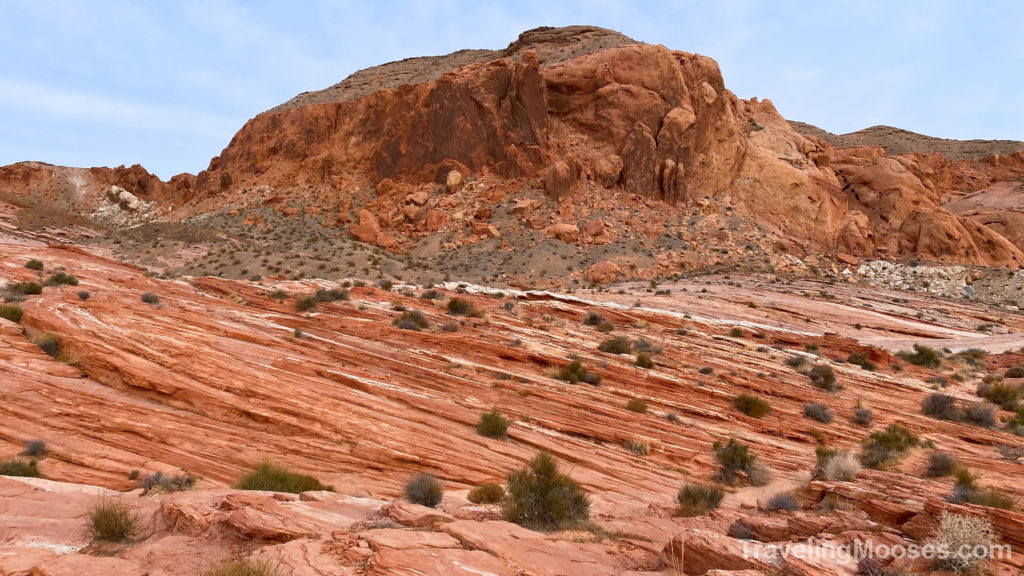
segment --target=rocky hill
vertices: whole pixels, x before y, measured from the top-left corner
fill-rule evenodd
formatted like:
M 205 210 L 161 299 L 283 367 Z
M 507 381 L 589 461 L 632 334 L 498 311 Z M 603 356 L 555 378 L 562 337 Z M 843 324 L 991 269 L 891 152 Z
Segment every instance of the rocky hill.
M 1024 142 L 1005 140 L 960 140 L 936 138 L 889 126 L 875 126 L 847 134 L 836 135 L 806 123 L 790 120 L 790 125 L 799 133 L 823 139 L 838 148 L 865 146 L 881 146 L 887 154 L 894 155 L 913 153 L 922 154 L 940 154 L 950 160 L 977 161 L 986 157 L 1011 154 L 1024 149 Z

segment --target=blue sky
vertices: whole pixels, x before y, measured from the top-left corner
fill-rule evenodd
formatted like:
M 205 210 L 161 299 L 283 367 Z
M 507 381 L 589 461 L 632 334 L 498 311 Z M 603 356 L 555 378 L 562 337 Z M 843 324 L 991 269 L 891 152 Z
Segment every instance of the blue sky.
M 523 30 L 542 25 L 592 24 L 616 29 L 636 39 L 711 56 L 720 62 L 727 86 L 741 97 L 771 98 L 785 117 L 811 122 L 835 133 L 885 123 L 940 137 L 1024 139 L 1024 3 L 1015 0 L 966 2 L 942 1 L 709 1 L 641 2 L 530 0 L 500 3 L 477 1 L 304 1 L 186 0 L 173 2 L 0 0 L 0 165 L 28 159 L 77 166 L 141 164 L 162 177 L 204 169 L 247 119 L 303 91 L 327 87 L 357 69 L 404 57 L 447 53 L 461 48 L 503 48 Z

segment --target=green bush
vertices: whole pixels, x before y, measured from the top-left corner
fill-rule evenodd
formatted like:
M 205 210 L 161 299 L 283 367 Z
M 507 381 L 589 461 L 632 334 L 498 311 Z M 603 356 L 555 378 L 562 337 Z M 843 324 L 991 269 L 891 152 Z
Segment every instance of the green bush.
M 33 343 L 35 344 L 47 354 L 54 358 L 59 358 L 61 353 L 61 337 L 54 333 L 48 331 L 37 336 L 33 339 Z
M 733 400 L 733 405 L 741 412 L 749 416 L 756 418 L 760 418 L 770 413 L 772 409 L 770 404 L 765 400 L 757 396 L 746 393 L 736 396 Z
M 286 576 L 287 573 L 276 564 L 265 557 L 255 561 L 247 559 L 243 559 L 231 560 L 221 563 L 210 569 L 201 573 L 201 576 Z
M 602 377 L 598 374 L 590 371 L 578 360 L 572 360 L 570 363 L 560 368 L 555 372 L 554 377 L 558 379 L 572 383 L 583 382 L 596 386 L 600 384 Z
M 781 492 L 770 497 L 765 504 L 766 509 L 770 511 L 794 511 L 799 509 L 799 503 L 793 494 L 789 492 Z
M 988 400 L 991 402 L 1000 406 L 1004 409 L 1012 411 L 1015 407 L 1022 397 L 1022 389 L 1018 386 L 1012 386 L 1002 382 L 996 382 L 990 385 L 985 385 L 979 388 L 979 396 Z
M 44 286 L 51 286 L 64 285 L 77 286 L 79 282 L 75 276 L 61 271 L 51 274 L 44 282 Z
M 300 312 L 311 312 L 315 310 L 318 302 L 315 297 L 311 296 L 297 299 L 294 305 L 295 309 Z
M 31 460 L 27 461 L 16 458 L 11 460 L 0 462 L 0 476 L 29 477 L 33 477 L 37 478 L 41 477 L 36 460 Z
M 1024 378 L 1024 365 L 1017 365 L 1019 366 L 1014 366 L 1008 369 L 1005 373 L 1005 378 Z
M 648 441 L 640 439 L 631 439 L 625 442 L 624 447 L 627 450 L 639 456 L 645 456 L 649 455 L 651 448 L 650 444 Z
M 934 349 L 923 345 L 915 344 L 913 353 L 905 351 L 898 353 L 900 357 L 914 365 L 930 368 L 938 368 L 942 363 L 942 357 L 940 353 Z
M 656 365 L 650 355 L 646 352 L 640 352 L 636 354 L 635 364 L 638 368 L 649 369 L 653 368 Z
M 93 537 L 98 540 L 115 541 L 120 541 L 128 539 L 136 535 L 139 529 L 139 521 L 137 513 L 129 504 L 118 498 L 103 497 L 90 507 L 89 514 L 88 528 Z
M 142 293 L 141 300 L 145 304 L 155 305 L 159 304 L 160 300 L 159 296 L 155 294 L 150 292 Z
M 749 447 L 736 441 L 734 438 L 730 438 L 729 442 L 725 444 L 717 440 L 713 445 L 714 455 L 720 467 L 717 478 L 730 486 L 735 480 L 737 473 L 744 472 L 749 476 L 754 469 L 756 462 L 756 456 L 750 451 Z
M 456 297 L 451 299 L 447 302 L 446 309 L 449 315 L 464 316 L 476 317 L 481 316 L 480 312 L 470 301 Z
M 868 353 L 863 352 L 851 352 L 846 360 L 851 364 L 857 365 L 868 371 L 873 371 L 877 369 L 877 365 L 869 359 Z
M 830 393 L 835 393 L 838 389 L 836 382 L 836 378 L 833 369 L 829 365 L 819 364 L 813 366 L 806 374 L 814 386 Z
M 919 444 L 919 438 L 903 426 L 897 423 L 892 423 L 885 430 L 874 432 L 862 441 L 861 463 L 868 468 L 880 469 L 902 458 L 911 449 Z
M 578 484 L 569 476 L 560 472 L 553 456 L 546 452 L 540 452 L 531 461 L 527 467 L 514 471 L 507 477 L 508 496 L 505 501 L 505 517 L 509 521 L 531 529 L 546 530 L 556 530 L 580 525 L 588 521 L 590 505 L 589 498 Z
M 36 282 L 19 282 L 8 285 L 7 292 L 17 295 L 38 295 L 42 293 L 42 285 Z
M 338 301 L 348 301 L 351 299 L 348 291 L 343 289 L 320 289 L 315 292 L 313 297 L 319 302 L 328 303 Z
M 599 314 L 592 311 L 587 313 L 583 321 L 583 325 L 594 326 L 599 326 L 607 321 Z
M 91 296 L 90 292 L 85 290 L 82 290 L 77 292 L 77 296 L 80 300 L 84 301 L 88 300 Z
M 420 298 L 426 300 L 436 300 L 442 298 L 442 294 L 436 290 L 431 289 L 426 291 L 421 294 Z
M 292 472 L 269 461 L 263 461 L 261 464 L 241 478 L 235 485 L 235 489 L 293 493 L 300 493 L 309 491 L 334 490 L 329 486 L 323 485 L 314 476 Z
M 855 424 L 864 427 L 869 427 L 873 424 L 874 418 L 873 413 L 870 409 L 864 408 L 858 408 L 854 410 L 854 415 L 853 419 Z
M 936 418 L 952 421 L 959 421 L 962 417 L 961 411 L 957 406 L 956 400 L 953 396 L 941 393 L 933 393 L 925 398 L 922 402 L 921 407 L 922 414 Z
M 743 337 L 745 333 L 743 329 L 738 327 L 734 327 L 729 331 L 730 336 L 735 338 L 739 338 Z
M 31 259 L 25 264 L 25 268 L 38 271 L 42 271 L 44 268 L 44 264 L 41 260 L 35 259 Z
M 404 492 L 406 499 L 413 503 L 429 507 L 435 507 L 441 502 L 443 495 L 443 488 L 441 482 L 433 476 L 429 474 L 422 473 L 416 475 L 409 480 L 404 488 Z
M 680 489 L 677 495 L 677 514 L 684 517 L 691 517 L 700 516 L 718 508 L 724 497 L 724 491 L 721 487 L 698 484 L 687 484 Z
M 186 471 L 183 470 L 181 474 L 164 474 L 158 471 L 152 474 L 147 475 L 140 480 L 139 485 L 143 489 L 143 494 L 147 494 L 155 490 L 159 490 L 165 492 L 174 492 L 187 490 L 193 487 L 198 479 Z
M 417 310 L 405 311 L 400 317 L 393 321 L 393 325 L 400 329 L 406 330 L 419 331 L 429 327 L 429 323 L 423 313 Z
M 496 439 L 505 439 L 507 436 L 507 430 L 510 424 L 510 420 L 503 416 L 497 408 L 493 408 L 490 412 L 486 412 L 480 415 L 479 421 L 477 427 L 477 432 L 483 436 Z
M 614 354 L 625 354 L 629 352 L 631 348 L 631 342 L 627 337 L 621 336 L 618 336 L 609 338 L 601 342 L 598 347 L 598 351 Z
M 14 304 L 0 304 L 0 317 L 15 323 L 19 322 L 22 317 L 24 312 L 20 305 Z
M 500 484 L 494 483 L 488 483 L 481 486 L 476 487 L 470 490 L 467 496 L 468 501 L 475 504 L 490 504 L 502 502 L 506 498 L 506 493 L 504 489 Z
M 1013 510 L 1015 506 L 1015 498 L 995 488 L 980 488 L 977 483 L 979 476 L 962 467 L 958 467 L 954 473 L 956 480 L 950 501 L 954 503 L 966 503 L 1006 510 Z
M 703 375 L 711 375 L 714 371 L 715 370 L 711 367 L 706 366 L 699 369 L 699 373 Z
M 926 477 L 941 477 L 951 475 L 958 467 L 957 461 L 954 456 L 946 452 L 934 451 L 929 454 L 929 462 L 925 474 Z
M 645 400 L 638 397 L 634 397 L 627 402 L 626 408 L 631 411 L 642 414 L 647 412 L 647 404 Z

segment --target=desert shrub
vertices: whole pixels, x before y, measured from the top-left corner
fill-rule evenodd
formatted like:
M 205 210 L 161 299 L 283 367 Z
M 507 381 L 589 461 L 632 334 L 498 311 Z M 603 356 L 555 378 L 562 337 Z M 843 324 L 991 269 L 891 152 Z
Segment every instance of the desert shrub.
M 735 327 L 731 329 L 729 333 L 731 337 L 739 338 L 744 336 L 745 332 L 741 328 L 737 327 Z
M 721 487 L 698 484 L 687 484 L 682 487 L 677 494 L 676 500 L 678 505 L 677 514 L 684 517 L 691 517 L 700 516 L 718 508 L 724 497 L 724 491 Z
M 1014 366 L 1008 369 L 1005 373 L 1005 378 L 1024 378 L 1024 365 L 1017 365 L 1019 366 Z
M 978 395 L 1001 407 L 1006 410 L 1013 410 L 1022 396 L 1022 388 L 1018 386 L 1012 386 L 1002 382 L 997 382 L 990 385 L 985 385 L 979 388 Z
M 64 285 L 77 286 L 79 282 L 75 276 L 61 271 L 59 271 L 50 275 L 44 282 L 44 286 L 51 286 Z
M 350 301 L 350 295 L 348 291 L 343 289 L 320 289 L 315 292 L 314 297 L 318 302 L 328 303 L 338 301 Z
M 41 260 L 35 259 L 31 259 L 25 264 L 25 268 L 33 270 L 40 271 L 44 269 L 44 264 Z
M 394 281 L 383 279 L 377 283 L 378 287 L 386 291 L 391 291 L 394 285 Z
M 475 504 L 490 504 L 502 502 L 505 499 L 506 493 L 502 485 L 495 483 L 489 483 L 476 487 L 470 490 L 467 496 L 468 501 Z
M 90 292 L 85 290 L 82 290 L 77 292 L 77 297 L 82 301 L 86 301 L 87 299 L 88 301 L 91 296 Z
M 936 560 L 935 568 L 951 570 L 956 573 L 977 573 L 981 571 L 987 560 L 983 555 L 975 554 L 975 550 L 981 548 L 988 550 L 999 541 L 993 529 L 990 520 L 984 517 L 965 514 L 957 514 L 944 511 L 939 514 L 938 525 L 927 543 L 935 549 L 949 550 L 949 552 Z
M 270 299 L 280 300 L 284 299 L 288 297 L 288 293 L 283 290 L 278 289 L 273 291 L 269 294 Z
M 6 290 L 10 293 L 18 295 L 38 295 L 42 293 L 42 285 L 36 282 L 19 282 L 8 285 Z
M 139 527 L 138 515 L 135 509 L 126 502 L 119 498 L 103 497 L 93 504 L 89 510 L 88 530 L 96 540 L 119 541 L 130 538 L 138 533 Z
M 0 317 L 15 323 L 19 322 L 22 317 L 24 312 L 20 305 L 14 304 L 0 304 Z
M 31 477 L 41 477 L 36 460 L 33 459 L 28 461 L 16 458 L 6 461 L 0 462 L 0 476 Z
M 159 490 L 165 492 L 174 492 L 187 490 L 193 487 L 198 479 L 186 471 L 183 470 L 181 474 L 168 474 L 166 475 L 159 471 L 145 476 L 139 481 L 139 486 L 143 489 L 143 494 L 147 494 L 155 490 Z
M 756 418 L 760 418 L 770 413 L 772 409 L 770 404 L 765 400 L 757 396 L 750 394 L 744 393 L 737 396 L 733 399 L 733 405 L 741 412 L 749 416 Z
M 218 564 L 212 568 L 201 573 L 201 576 L 286 576 L 286 572 L 277 564 L 266 558 L 262 558 L 255 561 L 247 559 L 241 559 L 231 560 Z
M 925 477 L 944 477 L 952 474 L 958 468 L 957 460 L 954 456 L 946 452 L 938 451 L 934 451 L 929 454 L 929 459 L 928 466 L 925 473 Z
M 962 415 L 953 396 L 941 393 L 933 393 L 925 398 L 922 402 L 921 407 L 922 414 L 940 419 L 952 421 L 959 421 Z
M 446 309 L 449 314 L 458 316 L 460 315 L 473 317 L 480 316 L 481 314 L 472 303 L 464 299 L 455 297 L 457 298 L 452 298 L 447 302 Z
M 747 473 L 748 480 L 752 486 L 764 486 L 769 484 L 772 480 L 772 472 L 771 468 L 758 462 L 754 462 L 750 467 Z
M 614 354 L 625 354 L 629 352 L 631 347 L 631 342 L 627 337 L 621 336 L 618 336 L 609 338 L 601 342 L 598 347 L 598 351 Z
M 903 457 L 909 450 L 919 444 L 919 438 L 905 427 L 897 423 L 892 423 L 885 430 L 873 432 L 866 438 L 862 442 L 861 463 L 868 468 L 879 469 L 884 467 Z
M 435 507 L 441 502 L 443 495 L 443 490 L 441 482 L 436 478 L 429 474 L 422 473 L 414 476 L 407 482 L 404 488 L 404 494 L 407 500 L 413 503 L 429 507 Z
M 631 411 L 642 414 L 647 412 L 647 404 L 645 400 L 639 397 L 635 397 L 630 399 L 627 403 L 626 408 Z
M 527 467 L 511 472 L 507 478 L 508 495 L 505 501 L 505 516 L 507 520 L 528 528 L 543 530 L 555 530 L 582 524 L 588 520 L 590 504 L 588 497 L 579 485 L 569 476 L 559 471 L 556 461 L 550 453 L 540 452 L 531 461 Z
M 769 497 L 765 504 L 766 509 L 770 511 L 794 511 L 800 508 L 798 501 L 792 493 L 788 492 L 781 492 Z
M 736 441 L 734 438 L 730 438 L 729 442 L 724 444 L 718 440 L 713 444 L 714 456 L 720 467 L 717 476 L 722 482 L 731 485 L 740 471 L 749 475 L 756 463 L 756 455 L 750 452 L 749 447 Z
M 23 455 L 31 457 L 40 457 L 47 453 L 47 445 L 45 441 L 41 439 L 26 440 L 23 445 L 24 446 Z
M 806 358 L 799 356 L 792 356 L 785 361 L 786 365 L 800 372 L 804 368 L 808 366 L 808 361 Z
M 699 369 L 699 373 L 703 375 L 711 375 L 714 371 L 713 367 L 706 366 Z
M 419 331 L 429 327 L 429 323 L 423 313 L 417 310 L 404 311 L 400 317 L 393 321 L 393 325 L 400 329 L 406 330 Z
M 442 294 L 436 290 L 431 289 L 426 291 L 421 294 L 420 298 L 426 300 L 436 300 L 442 298 Z
M 630 439 L 624 443 L 624 448 L 630 452 L 639 456 L 645 456 L 650 455 L 651 447 L 649 442 L 641 439 Z
M 1012 446 L 1005 444 L 1001 444 L 997 446 L 997 452 L 1005 459 L 1015 462 L 1024 458 L 1024 448 Z
M 555 374 L 555 378 L 572 383 L 576 383 L 581 381 L 595 386 L 600 384 L 602 378 L 599 374 L 591 372 L 578 360 L 572 360 L 570 363 L 558 369 Z
M 56 358 L 60 358 L 61 337 L 55 333 L 49 332 L 41 333 L 33 339 L 33 343 L 50 356 Z
M 159 304 L 160 300 L 158 295 L 153 293 L 147 292 L 141 295 L 141 300 L 142 302 L 153 305 Z
M 913 353 L 906 351 L 898 352 L 898 356 L 915 365 L 930 368 L 936 368 L 940 366 L 942 362 L 942 358 L 941 353 L 934 349 L 923 345 L 915 344 Z
M 822 390 L 832 393 L 836 392 L 838 388 L 835 375 L 833 370 L 830 366 L 822 364 L 816 364 L 808 371 L 806 375 L 811 381 L 814 386 Z
M 857 365 L 866 370 L 873 371 L 877 369 L 876 364 L 870 360 L 868 354 L 864 352 L 851 352 L 846 360 L 851 364 Z
M 510 424 L 510 420 L 504 417 L 496 407 L 489 412 L 481 413 L 477 426 L 477 431 L 480 435 L 491 438 L 499 439 L 503 439 L 507 437 L 507 430 Z
M 669 411 L 666 415 L 666 419 L 671 422 L 675 423 L 679 423 L 682 421 L 681 420 L 678 415 L 674 412 L 673 411 Z
M 596 327 L 596 331 L 603 333 L 607 333 L 611 332 L 614 328 L 613 324 L 609 322 L 603 322 Z
M 860 463 L 854 454 L 847 452 L 840 452 L 831 456 L 826 462 L 822 470 L 822 474 L 826 479 L 834 481 L 851 481 L 861 469 Z
M 650 355 L 646 352 L 640 352 L 636 355 L 635 364 L 638 368 L 649 369 L 653 368 L 655 364 Z
M 300 493 L 309 491 L 332 490 L 330 486 L 323 485 L 320 481 L 313 476 L 294 472 L 265 460 L 239 480 L 234 487 L 241 490 L 251 490 L 293 493 Z
M 854 410 L 853 422 L 859 426 L 865 427 L 869 427 L 873 424 L 874 418 L 873 413 L 870 409 L 864 408 L 858 408 Z
M 805 403 L 803 406 L 803 412 L 804 416 L 825 424 L 830 424 L 834 419 L 834 414 L 826 405 L 818 403 Z
M 318 302 L 315 297 L 311 296 L 299 298 L 295 301 L 294 308 L 300 312 L 311 312 L 315 310 Z
M 949 499 L 952 503 L 967 503 L 999 509 L 1012 510 L 1015 504 L 1014 499 L 1005 493 L 995 488 L 980 488 L 977 484 L 980 476 L 963 467 L 957 467 L 954 471 L 955 481 L 953 492 Z
M 441 327 L 444 332 L 459 332 L 459 324 L 453 321 L 446 321 Z
M 594 326 L 598 326 L 606 322 L 605 318 L 599 314 L 592 311 L 587 313 L 583 321 L 583 325 Z
M 965 422 L 975 425 L 990 428 L 995 426 L 996 422 L 995 407 L 991 404 L 984 402 L 978 402 L 970 404 L 963 412 L 963 418 Z

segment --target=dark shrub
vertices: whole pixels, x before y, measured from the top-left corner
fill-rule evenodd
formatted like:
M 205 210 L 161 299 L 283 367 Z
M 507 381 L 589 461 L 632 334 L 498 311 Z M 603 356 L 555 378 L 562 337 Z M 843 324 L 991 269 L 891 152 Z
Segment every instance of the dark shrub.
M 595 326 L 599 326 L 607 321 L 599 314 L 595 312 L 588 312 L 583 321 L 583 325 Z
M 119 541 L 129 539 L 138 533 L 139 527 L 139 521 L 137 513 L 134 508 L 121 499 L 104 497 L 90 507 L 88 527 L 91 534 L 96 540 Z
M 88 300 L 91 296 L 90 292 L 88 291 L 83 290 L 78 292 L 77 291 L 77 296 L 80 300 L 84 301 Z
M 600 343 L 598 349 L 599 351 L 614 354 L 624 354 L 629 352 L 631 347 L 631 343 L 629 339 L 623 336 L 616 336 L 605 340 Z
M 980 488 L 977 483 L 979 476 L 962 467 L 958 467 L 954 472 L 956 480 L 952 494 L 948 499 L 954 503 L 966 503 L 1007 510 L 1013 510 L 1015 506 L 1015 501 L 1013 497 L 995 488 Z
M 730 333 L 729 333 L 731 337 L 738 338 L 743 337 L 745 333 L 742 328 L 736 327 L 735 327 L 730 330 Z
M 385 279 L 382 279 L 377 283 L 378 287 L 386 291 L 391 291 L 394 285 L 393 281 Z
M 37 464 L 35 460 L 26 461 L 16 458 L 11 460 L 0 462 L 0 476 L 31 477 L 41 477 Z
M 862 441 L 861 461 L 864 466 L 876 469 L 884 467 L 901 458 L 905 455 L 908 450 L 919 444 L 919 438 L 899 423 L 892 423 L 885 430 L 874 432 Z
M 996 422 L 995 407 L 991 404 L 983 402 L 978 402 L 970 405 L 963 411 L 963 418 L 965 422 L 975 425 L 990 428 L 995 426 Z
M 921 406 L 921 412 L 925 415 L 945 420 L 954 421 L 959 421 L 962 416 L 959 408 L 957 407 L 956 400 L 953 396 L 941 393 L 933 393 L 923 400 Z
M 320 289 L 315 292 L 314 297 L 318 302 L 328 303 L 338 301 L 348 301 L 351 299 L 348 291 L 343 289 Z
M 596 327 L 596 331 L 603 333 L 607 333 L 611 332 L 614 328 L 613 324 L 609 322 L 603 322 Z
M 171 474 L 165 475 L 159 471 L 142 478 L 138 485 L 143 489 L 143 494 L 147 494 L 158 489 L 164 492 L 172 492 L 188 490 L 194 486 L 198 479 L 184 470 L 181 474 Z
M 56 272 L 45 279 L 44 284 L 46 286 L 51 286 L 64 285 L 77 286 L 79 282 L 75 276 L 64 272 Z
M 13 294 L 22 295 L 38 295 L 42 293 L 42 287 L 39 283 L 33 282 L 19 282 L 8 285 L 7 291 Z
M 711 375 L 714 371 L 715 370 L 711 367 L 706 366 L 699 369 L 699 373 L 705 375 Z
M 1005 378 L 1024 378 L 1024 365 L 1017 365 L 1019 366 L 1014 366 L 1008 369 L 1005 373 Z
M 332 490 L 331 487 L 323 485 L 313 476 L 293 472 L 267 461 L 263 461 L 260 465 L 241 478 L 235 485 L 235 489 L 293 493 L 300 493 L 309 491 Z
M 925 475 L 928 477 L 941 477 L 951 475 L 957 468 L 957 461 L 954 456 L 946 452 L 934 451 L 929 454 L 929 463 Z
M 60 336 L 51 332 L 47 332 L 37 336 L 33 339 L 33 343 L 35 344 L 47 354 L 54 358 L 60 358 L 61 338 Z
M 830 424 L 834 419 L 834 414 L 826 405 L 818 403 L 805 403 L 803 406 L 803 412 L 804 416 L 825 424 Z
M 724 495 L 724 491 L 721 487 L 698 484 L 687 484 L 680 489 L 676 498 L 678 505 L 677 514 L 684 517 L 693 517 L 703 515 L 719 507 Z
M 404 491 L 406 499 L 413 503 L 429 507 L 435 507 L 441 502 L 443 495 L 443 490 L 441 482 L 433 476 L 429 474 L 418 474 L 409 480 L 405 486 Z
M 870 409 L 864 408 L 855 408 L 853 420 L 855 424 L 864 427 L 870 427 L 873 423 L 874 420 L 873 413 Z
M 770 497 L 765 504 L 767 510 L 772 511 L 794 511 L 799 509 L 800 507 L 798 502 L 792 493 L 786 492 L 778 493 Z
M 14 304 L 0 304 L 0 317 L 15 323 L 19 322 L 22 317 L 24 312 L 20 305 Z
M 35 259 L 31 259 L 25 264 L 25 268 L 33 270 L 40 271 L 44 269 L 44 264 L 41 260 Z
M 512 472 L 507 478 L 508 496 L 505 501 L 505 515 L 507 520 L 528 528 L 543 530 L 556 530 L 582 524 L 589 519 L 589 498 L 577 483 L 569 476 L 560 472 L 554 458 L 548 452 L 539 452 L 527 467 Z
M 269 296 L 271 299 L 280 300 L 284 299 L 288 297 L 288 293 L 286 291 L 278 289 L 270 293 Z
M 635 364 L 639 368 L 649 369 L 653 368 L 655 364 L 650 355 L 646 352 L 640 352 L 636 355 Z
M 822 390 L 832 393 L 836 392 L 838 388 L 833 370 L 829 365 L 819 364 L 814 366 L 808 371 L 807 376 L 811 381 L 814 386 Z
M 286 572 L 277 564 L 266 558 L 261 558 L 255 561 L 248 559 L 242 559 L 230 560 L 223 562 L 208 570 L 201 573 L 201 576 L 286 576 Z
M 459 324 L 453 321 L 448 321 L 441 325 L 444 332 L 459 332 Z
M 447 312 L 452 315 L 461 315 L 473 317 L 481 316 L 480 310 L 479 312 L 472 303 L 464 299 L 455 297 L 449 300 L 446 306 Z
M 997 382 L 983 387 L 979 387 L 979 396 L 984 398 L 1006 410 L 1013 410 L 1022 396 L 1022 391 L 1021 387 L 1017 387 L 1006 384 L 1002 382 Z
M 317 301 L 315 297 L 310 296 L 297 299 L 294 305 L 295 309 L 300 312 L 311 312 L 315 310 L 317 305 Z
M 851 352 L 846 360 L 851 364 L 861 366 L 864 370 L 874 371 L 878 367 L 869 358 L 868 354 L 864 352 Z
M 936 350 L 926 346 L 915 344 L 913 353 L 903 351 L 897 355 L 914 365 L 932 368 L 936 368 L 940 366 L 942 362 L 941 354 Z
M 572 383 L 576 383 L 581 381 L 595 386 L 600 384 L 601 380 L 601 375 L 589 371 L 579 360 L 572 360 L 569 364 L 562 367 L 555 373 L 555 378 Z
M 31 457 L 42 457 L 47 451 L 47 444 L 43 439 L 26 440 L 23 445 L 24 445 L 23 455 Z
M 733 399 L 733 405 L 741 412 L 749 416 L 756 418 L 760 418 L 771 412 L 771 406 L 766 400 L 754 395 L 744 393 L 737 396 Z
M 431 289 L 426 291 L 421 294 L 420 298 L 426 300 L 436 300 L 442 298 L 442 294 L 436 290 Z
M 428 327 L 429 323 L 423 313 L 417 310 L 405 311 L 400 317 L 393 321 L 393 325 L 400 329 L 406 330 L 419 331 Z
M 141 295 L 141 300 L 142 302 L 153 305 L 159 304 L 160 300 L 158 295 L 153 293 L 147 292 Z
M 502 415 L 498 409 L 495 408 L 488 412 L 481 414 L 477 427 L 478 433 L 483 436 L 498 439 L 503 439 L 507 437 L 507 430 L 511 422 Z
M 494 483 L 489 483 L 474 488 L 470 490 L 467 496 L 468 501 L 475 504 L 490 504 L 502 502 L 505 498 L 506 493 L 504 489 L 500 484 Z
M 754 468 L 756 461 L 756 456 L 751 453 L 748 446 L 739 443 L 732 437 L 726 445 L 717 440 L 713 446 L 715 459 L 721 467 L 718 473 L 719 479 L 725 483 L 730 485 L 734 482 L 736 474 L 741 471 L 749 474 Z
M 630 411 L 643 414 L 647 412 L 647 404 L 645 400 L 641 398 L 636 397 L 629 400 L 626 407 Z

